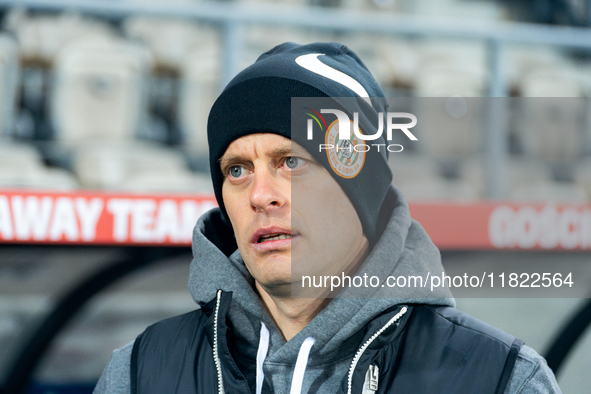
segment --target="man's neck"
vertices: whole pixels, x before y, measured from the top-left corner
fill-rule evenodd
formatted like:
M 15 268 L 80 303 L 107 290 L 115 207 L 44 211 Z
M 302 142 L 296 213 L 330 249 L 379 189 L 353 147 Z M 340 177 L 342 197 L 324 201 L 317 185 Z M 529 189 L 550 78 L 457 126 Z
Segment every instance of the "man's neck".
M 332 298 L 326 294 L 318 294 L 316 298 L 291 298 L 291 291 L 285 291 L 285 285 L 276 293 L 268 291 L 255 280 L 255 286 L 262 300 L 273 319 L 282 333 L 287 342 L 303 329 L 307 324 L 311 322 L 318 313 L 328 305 Z M 351 264 L 345 269 L 345 274 L 349 275 L 353 272 L 357 272 L 360 266 L 366 258 L 370 250 L 367 238 L 363 237 L 359 252 L 352 260 Z M 339 290 L 338 288 L 332 295 L 336 294 Z
M 264 304 L 282 333 L 287 342 L 303 329 L 329 302 L 331 298 L 295 298 L 275 296 L 270 294 L 256 282 L 254 282 Z

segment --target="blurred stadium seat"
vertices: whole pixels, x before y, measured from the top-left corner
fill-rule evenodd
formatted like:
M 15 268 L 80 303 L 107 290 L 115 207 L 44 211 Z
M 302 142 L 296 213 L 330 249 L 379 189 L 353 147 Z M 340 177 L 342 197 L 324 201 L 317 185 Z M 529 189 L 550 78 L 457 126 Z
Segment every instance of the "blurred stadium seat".
M 16 109 L 19 87 L 19 69 L 17 44 L 11 37 L 5 34 L 0 34 L 0 187 L 21 187 L 47 189 L 70 190 L 78 188 L 78 184 L 73 176 L 66 171 L 58 169 L 50 169 L 45 166 L 39 153 L 30 145 L 13 143 L 11 138 L 13 133 L 16 119 Z
M 475 201 L 481 198 L 476 189 L 469 182 L 462 179 L 446 179 L 441 177 L 434 176 L 427 178 L 409 180 L 399 185 L 406 198 L 412 201 L 447 201 L 451 200 L 465 202 Z
M 374 46 L 376 51 L 378 76 L 382 78 L 377 82 L 384 82 L 386 86 L 399 87 L 407 91 L 412 91 L 415 89 L 417 80 L 416 71 L 419 67 L 420 58 L 420 54 L 411 41 L 407 39 L 389 38 L 384 37 L 375 42 Z M 373 68 L 370 68 L 373 73 Z
M 569 63 L 560 49 L 554 47 L 538 46 L 511 45 L 506 50 L 507 60 L 505 67 L 510 90 L 517 96 L 523 96 L 521 89 L 521 84 L 524 78 L 530 73 L 539 68 L 546 68 L 561 69 L 569 66 Z
M 459 95 L 465 97 L 482 97 L 486 95 L 486 52 L 483 43 L 468 43 L 461 41 L 431 39 L 423 42 L 419 47 L 419 64 L 415 77 L 416 95 L 420 97 L 448 97 L 454 95 Z
M 586 157 L 579 163 L 575 172 L 575 179 L 577 183 L 583 187 L 586 191 L 588 196 L 588 200 L 591 200 L 591 157 Z
M 12 38 L 5 34 L 0 34 L 0 136 L 12 134 L 12 130 L 14 125 L 19 83 L 18 47 L 16 43 Z
M 91 37 L 111 37 L 116 34 L 114 30 L 107 22 L 82 16 L 68 11 L 58 15 L 30 15 L 21 9 L 13 9 L 12 14 L 6 17 L 6 26 L 18 39 L 20 54 L 25 64 L 39 64 L 50 66 L 58 52 L 66 45 L 76 40 Z
M 524 146 L 526 153 L 540 160 L 547 166 L 552 178 L 559 180 L 572 180 L 577 162 L 583 154 L 584 114 L 586 103 L 582 97 L 577 98 L 573 95 L 559 98 L 540 98 L 531 98 L 523 101 L 522 111 L 519 116 L 523 126 L 522 130 Z M 561 92 L 557 88 L 554 92 Z
M 133 140 L 146 125 L 147 105 L 147 88 L 146 79 L 151 67 L 150 54 L 143 48 L 121 40 L 97 38 L 80 40 L 65 47 L 56 58 L 54 84 L 51 99 L 52 120 L 56 134 L 56 138 L 63 143 L 72 144 L 83 142 L 119 142 Z
M 394 153 L 390 154 L 389 165 L 393 174 L 393 183 L 402 190 L 406 198 L 412 201 L 422 201 L 427 200 L 431 201 L 446 200 L 473 201 L 482 197 L 483 193 L 483 188 L 481 174 L 475 177 L 463 174 L 468 172 L 464 171 L 453 179 L 442 176 L 438 163 L 427 155 L 418 153 L 401 155 L 401 154 Z
M 200 25 L 192 21 L 159 17 L 143 16 L 139 15 L 127 18 L 123 24 L 123 31 L 126 36 L 132 39 L 138 40 L 146 44 L 153 54 L 156 68 L 166 72 L 178 73 L 184 64 L 186 55 L 193 50 L 207 50 L 213 47 L 215 51 L 221 45 L 216 36 L 216 31 L 210 27 Z
M 416 98 L 415 110 L 418 119 L 422 119 L 419 132 L 421 137 L 419 141 L 423 152 L 437 164 L 439 174 L 451 180 L 461 178 L 463 166 L 466 160 L 473 159 L 481 151 L 481 147 L 484 104 L 483 100 L 476 98 L 465 98 L 457 95 L 445 98 Z M 479 189 L 475 184 L 474 188 Z
M 536 182 L 530 182 L 517 186 L 509 191 L 509 199 L 522 202 L 526 201 L 549 202 L 572 203 L 583 203 L 590 200 L 584 188 L 580 185 L 573 182 L 556 182 L 549 180 L 539 180 Z
M 77 148 L 74 169 L 84 187 L 88 188 L 142 192 L 208 192 L 213 191 L 209 177 L 193 174 L 188 170 L 185 159 L 179 151 L 137 141 L 132 143 L 108 145 L 85 144 Z
M 40 154 L 31 146 L 23 144 L 16 144 L 5 138 L 0 138 L 0 187 L 13 188 L 29 188 L 45 190 L 59 190 L 66 191 L 78 189 L 79 186 L 75 178 L 68 172 L 62 169 L 48 168 L 43 164 Z
M 220 90 L 220 77 L 219 73 L 221 61 L 221 56 L 219 52 L 219 46 L 210 46 L 190 52 L 185 58 L 181 71 L 182 76 L 178 104 L 178 121 L 184 136 L 187 150 L 201 156 L 208 156 L 207 132 L 206 128 L 208 114 Z

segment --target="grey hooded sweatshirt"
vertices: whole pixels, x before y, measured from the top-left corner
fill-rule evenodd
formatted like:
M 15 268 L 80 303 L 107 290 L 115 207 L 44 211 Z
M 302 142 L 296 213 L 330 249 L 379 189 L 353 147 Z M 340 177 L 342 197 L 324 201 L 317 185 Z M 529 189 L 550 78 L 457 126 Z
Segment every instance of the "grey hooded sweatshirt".
M 259 375 L 264 374 L 265 387 L 276 393 L 288 393 L 296 380 L 302 392 L 333 393 L 337 391 L 358 349 L 360 338 L 356 338 L 362 328 L 377 315 L 394 305 L 407 304 L 456 305 L 448 289 L 440 288 L 432 292 L 427 288 L 416 287 L 396 288 L 344 288 L 306 327 L 287 343 L 262 303 L 253 286 L 254 281 L 245 266 L 238 251 L 228 257 L 215 244 L 220 244 L 219 238 L 227 235 L 216 233 L 222 223 L 215 223 L 218 213 L 211 212 L 202 217 L 195 228 L 193 240 L 193 260 L 190 271 L 189 287 L 194 301 L 200 305 L 212 301 L 219 289 L 234 292 L 228 316 L 234 331 L 234 357 L 245 360 L 257 360 L 262 322 L 268 331 L 268 348 Z M 410 217 L 407 203 L 397 189 L 392 187 L 387 197 L 389 219 L 382 236 L 375 245 L 357 274 L 383 278 L 385 274 L 395 276 L 425 276 L 443 272 L 439 252 L 421 226 Z M 545 360 L 532 349 L 524 345 L 519 354 L 505 393 L 557 393 L 561 392 Z M 95 389 L 94 394 L 122 394 L 130 392 L 130 360 L 133 342 L 114 352 Z M 313 344 L 305 361 L 305 370 L 295 379 L 294 371 L 300 350 L 309 346 L 312 340 Z M 244 372 L 253 387 L 258 368 L 254 365 Z

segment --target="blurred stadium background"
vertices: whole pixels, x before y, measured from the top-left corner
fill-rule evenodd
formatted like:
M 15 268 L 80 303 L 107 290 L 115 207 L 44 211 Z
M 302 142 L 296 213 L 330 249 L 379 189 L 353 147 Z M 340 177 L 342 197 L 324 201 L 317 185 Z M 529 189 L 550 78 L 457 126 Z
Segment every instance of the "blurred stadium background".
M 591 207 L 591 28 L 591 0 L 284 0 L 275 2 L 260 0 L 211 1 L 189 0 L 4 0 L 0 2 L 0 190 L 37 191 L 170 194 L 181 195 L 211 194 L 205 129 L 208 110 L 226 82 L 265 51 L 282 42 L 339 41 L 349 46 L 363 59 L 389 97 L 409 99 L 421 97 L 511 97 L 497 100 L 484 132 L 475 132 L 474 122 L 458 129 L 422 126 L 418 145 L 391 159 L 395 182 L 411 201 L 477 203 L 481 201 L 550 202 Z M 52 343 L 34 372 L 29 393 L 90 393 L 113 349 L 130 341 L 154 321 L 195 308 L 186 287 L 191 252 L 187 247 L 124 279 L 92 299 Z M 21 244 L 6 242 L 0 247 L 0 382 L 6 379 L 24 342 L 61 296 L 80 281 L 114 261 L 129 259 L 130 247 Z M 541 353 L 546 351 L 565 322 L 587 301 L 591 291 L 575 299 L 458 299 L 458 307 L 521 338 Z M 591 242 L 585 251 L 570 252 L 462 250 L 443 251 L 446 265 L 528 262 L 577 262 L 591 289 Z M 567 358 L 558 377 L 564 393 L 588 393 L 591 386 L 591 336 L 589 328 Z M 140 250 L 137 259 L 153 251 Z M 460 146 L 445 141 L 466 141 Z

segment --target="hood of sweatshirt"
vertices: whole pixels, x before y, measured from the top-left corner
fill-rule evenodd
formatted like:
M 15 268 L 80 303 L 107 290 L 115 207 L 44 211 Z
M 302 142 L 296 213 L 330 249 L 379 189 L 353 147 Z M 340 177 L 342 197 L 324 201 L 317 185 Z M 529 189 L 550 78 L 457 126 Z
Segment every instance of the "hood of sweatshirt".
M 302 389 L 318 389 L 322 381 L 331 386 L 322 385 L 322 392 L 337 392 L 333 388 L 339 384 L 364 334 L 363 329 L 376 316 L 392 306 L 407 304 L 456 305 L 448 288 L 436 288 L 432 291 L 429 286 L 386 287 L 344 288 L 306 327 L 290 340 L 286 342 L 264 306 L 254 287 L 254 281 L 237 250 L 232 229 L 223 223 L 220 211 L 215 208 L 200 219 L 194 231 L 193 240 L 193 259 L 190 270 L 189 288 L 195 302 L 202 305 L 214 299 L 219 288 L 233 293 L 231 306 L 228 315 L 233 330 L 235 345 L 239 350 L 245 362 L 256 360 L 261 334 L 261 322 L 269 329 L 264 338 L 269 342 L 265 360 L 265 373 L 274 392 L 288 392 L 292 376 L 289 371 L 293 370 L 302 345 L 312 337 L 313 344 L 308 357 L 307 368 L 309 372 Z M 385 275 L 400 277 L 420 276 L 424 279 L 444 272 L 439 252 L 419 223 L 411 218 L 407 202 L 393 185 L 387 195 L 382 212 L 385 225 L 382 236 L 377 241 L 356 275 L 378 276 L 383 279 Z

